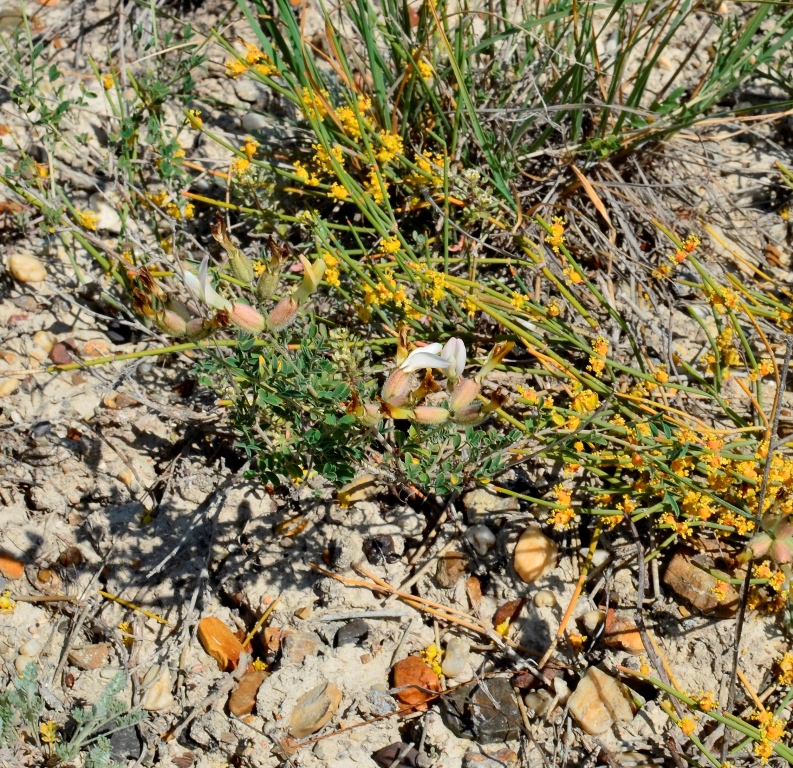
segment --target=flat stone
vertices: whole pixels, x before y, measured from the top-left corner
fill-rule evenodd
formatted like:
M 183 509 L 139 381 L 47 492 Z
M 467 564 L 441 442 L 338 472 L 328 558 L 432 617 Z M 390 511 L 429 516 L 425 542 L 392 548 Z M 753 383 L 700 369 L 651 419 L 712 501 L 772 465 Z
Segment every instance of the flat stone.
M 579 682 L 568 703 L 570 713 L 587 734 L 596 735 L 605 732 L 617 722 L 628 722 L 633 719 L 634 711 L 619 681 L 595 667 L 591 667 Z
M 719 600 L 712 590 L 720 583 L 717 579 L 691 562 L 691 554 L 686 552 L 678 552 L 672 558 L 663 577 L 663 583 L 694 608 L 704 614 L 710 614 L 723 618 L 728 618 L 736 615 L 739 605 L 739 594 L 732 585 L 728 585 L 723 599 Z
M 462 768 L 518 768 L 518 756 L 514 751 L 506 747 L 493 751 L 488 751 L 480 749 L 472 749 L 467 752 L 463 759 Z
M 249 669 L 243 675 L 236 685 L 229 698 L 229 710 L 234 716 L 241 717 L 250 714 L 255 707 L 257 694 L 260 687 L 264 681 L 268 676 L 268 672 Z
M 463 554 L 459 552 L 448 552 L 439 559 L 437 564 L 435 578 L 441 588 L 452 588 L 466 572 L 468 565 L 468 558 Z
M 112 759 L 119 761 L 136 760 L 140 755 L 142 745 L 137 733 L 137 729 L 133 726 L 112 732 L 109 737 L 112 753 Z
M 5 554 L 0 554 L 0 575 L 8 579 L 14 580 L 21 579 L 24 575 L 24 564 L 12 556 Z
M 288 634 L 283 634 L 281 639 L 282 657 L 282 666 L 294 666 L 303 664 L 306 658 L 316 655 L 322 644 L 321 638 L 315 632 L 296 632 Z
M 415 747 L 404 742 L 395 742 L 379 750 L 372 754 L 373 761 L 381 768 L 391 768 L 397 759 L 402 756 L 396 764 L 395 768 L 417 768 L 418 762 L 419 754 Z
M 289 735 L 294 738 L 303 738 L 320 730 L 332 717 L 341 702 L 342 696 L 341 692 L 337 686 L 330 682 L 323 682 L 306 693 L 298 699 L 290 717 Z
M 476 518 L 485 515 L 496 513 L 516 512 L 520 510 L 519 501 L 513 497 L 496 494 L 484 488 L 477 488 L 463 495 L 462 500 L 468 514 L 469 522 L 475 522 Z
M 68 659 L 71 664 L 81 670 L 89 670 L 98 669 L 106 665 L 109 657 L 110 643 L 98 643 L 69 651 Z
M 510 682 L 503 678 L 490 678 L 463 686 L 446 694 L 442 699 L 442 716 L 445 724 L 456 736 L 475 740 L 481 744 L 496 743 L 518 738 L 520 731 L 521 716 Z
M 645 651 L 641 635 L 637 627 L 630 619 L 617 613 L 611 607 L 606 614 L 604 632 L 604 643 L 610 647 L 619 649 L 634 655 L 642 655 Z

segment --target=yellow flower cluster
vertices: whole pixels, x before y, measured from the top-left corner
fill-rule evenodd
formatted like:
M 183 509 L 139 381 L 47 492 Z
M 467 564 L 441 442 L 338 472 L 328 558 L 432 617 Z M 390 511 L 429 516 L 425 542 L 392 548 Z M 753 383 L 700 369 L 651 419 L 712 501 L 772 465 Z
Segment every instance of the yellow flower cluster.
M 424 649 L 420 651 L 420 655 L 424 661 L 439 677 L 442 675 L 441 660 L 443 656 L 443 651 L 434 644 L 430 644 Z
M 317 93 L 310 90 L 306 87 L 303 87 L 300 92 L 301 99 L 303 103 L 302 110 L 307 118 L 311 120 L 321 121 L 328 113 L 327 106 L 330 97 L 328 91 L 323 89 Z
M 391 255 L 396 254 L 400 250 L 401 246 L 400 240 L 396 237 L 388 237 L 383 239 L 381 243 L 381 247 L 384 253 Z
M 183 212 L 175 202 L 171 200 L 168 191 L 161 191 L 159 192 L 147 195 L 147 200 L 159 208 L 167 215 L 175 219 L 190 219 L 194 217 L 195 213 L 195 206 L 191 203 L 187 203 Z
M 562 270 L 567 282 L 570 284 L 575 285 L 582 283 L 585 280 L 582 276 L 573 266 L 569 265 Z
M 358 95 L 357 100 L 357 112 L 352 106 L 343 106 L 334 111 L 345 132 L 349 137 L 355 140 L 359 139 L 362 135 L 362 125 L 368 129 L 373 130 L 372 120 L 365 115 L 371 110 L 371 100 L 368 96 Z
M 549 520 L 556 530 L 563 530 L 570 527 L 571 522 L 575 516 L 575 511 L 571 504 L 572 500 L 572 495 L 563 485 L 558 484 L 552 488 L 558 504 L 563 508 L 554 509 Z
M 376 159 L 382 164 L 386 164 L 393 160 L 396 156 L 403 153 L 404 149 L 403 138 L 397 134 L 388 131 L 380 130 L 379 136 L 382 146 L 378 148 L 375 154 Z
M 278 71 L 271 59 L 256 46 L 252 43 L 244 42 L 246 50 L 241 58 L 233 58 L 225 61 L 226 75 L 235 79 L 244 74 L 249 68 L 253 68 L 259 75 L 266 77 L 270 77 L 278 75 Z
M 92 231 L 96 231 L 99 220 L 99 216 L 95 212 L 88 210 L 84 211 L 77 211 L 76 213 L 77 223 L 85 229 Z
M 774 716 L 773 713 L 767 710 L 753 712 L 752 718 L 758 722 L 761 740 L 754 745 L 754 755 L 759 758 L 761 763 L 766 764 L 774 751 L 774 745 L 784 736 L 785 730 L 785 723 L 781 719 Z
M 545 242 L 551 245 L 553 251 L 557 253 L 559 252 L 561 246 L 566 243 L 566 239 L 564 235 L 565 229 L 565 222 L 561 217 L 556 216 L 551 219 L 550 232 L 545 238 Z
M 323 252 L 321 256 L 326 265 L 326 269 L 324 273 L 324 279 L 329 285 L 336 286 L 340 286 L 340 274 L 338 266 L 338 259 L 328 252 Z
M 777 682 L 784 686 L 788 686 L 793 685 L 793 652 L 787 652 L 776 662 L 776 678 Z
M 382 175 L 378 173 L 377 169 L 373 167 L 369 172 L 368 178 L 364 186 L 365 190 L 369 193 L 377 204 L 381 204 L 385 200 L 385 195 L 389 187 L 388 183 Z
M 321 170 L 328 174 L 334 174 L 335 170 L 332 164 L 331 157 L 340 165 L 344 166 L 344 156 L 343 149 L 340 145 L 336 144 L 332 146 L 329 153 L 321 144 L 315 144 L 311 146 L 315 151 L 313 158 L 314 162 L 319 166 Z
M 293 164 L 295 174 L 301 182 L 309 186 L 317 186 L 320 184 L 320 180 L 315 173 L 308 171 L 300 161 L 295 161 Z

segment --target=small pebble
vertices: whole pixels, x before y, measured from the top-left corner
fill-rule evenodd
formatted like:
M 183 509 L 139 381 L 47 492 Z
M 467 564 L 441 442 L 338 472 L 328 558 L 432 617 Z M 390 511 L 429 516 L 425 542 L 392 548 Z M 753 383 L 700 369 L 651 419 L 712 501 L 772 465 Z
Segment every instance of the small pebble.
M 142 489 L 134 474 L 131 470 L 127 468 L 118 473 L 117 478 L 128 487 L 131 493 L 137 493 Z
M 536 607 L 546 607 L 553 608 L 557 603 L 554 593 L 548 590 L 539 590 L 534 597 L 534 603 Z
M 17 253 L 10 256 L 8 260 L 8 269 L 11 274 L 18 282 L 25 283 L 40 282 L 46 279 L 47 275 L 46 269 L 43 263 L 33 255 Z
M 592 610 L 585 613 L 577 619 L 577 623 L 582 630 L 588 637 L 592 637 L 597 631 L 605 619 L 605 612 L 598 610 Z
M 22 675 L 29 664 L 36 664 L 35 659 L 28 656 L 22 655 L 18 655 L 14 662 L 15 669 L 19 675 Z
M 571 695 L 571 691 L 565 680 L 561 677 L 555 677 L 553 681 L 554 692 L 562 705 L 565 705 L 568 701 Z
M 70 651 L 68 658 L 71 664 L 82 670 L 89 670 L 102 668 L 106 665 L 109 657 L 110 645 L 107 643 L 99 643 Z
M 32 638 L 21 645 L 19 649 L 20 655 L 30 657 L 37 657 L 41 652 L 43 648 L 43 644 L 41 640 L 37 638 Z
M 466 539 L 473 548 L 475 552 L 481 556 L 485 556 L 495 544 L 496 538 L 492 531 L 486 526 L 480 524 L 468 528 L 465 534 Z
M 532 583 L 540 579 L 556 567 L 558 559 L 558 549 L 555 543 L 538 529 L 530 528 L 523 533 L 515 546 L 513 564 L 517 575 L 526 583 Z
M 442 664 L 442 669 L 444 676 L 451 678 L 457 677 L 463 673 L 466 668 L 470 651 L 470 645 L 466 639 L 454 636 L 447 641 Z
M 161 711 L 170 707 L 174 700 L 171 690 L 173 683 L 172 677 L 169 669 L 165 666 L 161 666 L 154 682 L 146 691 L 143 697 L 141 704 L 142 708 L 148 711 Z
M 373 753 L 371 757 L 375 764 L 381 768 L 391 768 L 400 756 L 395 768 L 416 768 L 419 754 L 415 747 L 405 742 L 395 742 Z
M 312 751 L 317 758 L 327 764 L 330 764 L 336 757 L 338 753 L 338 746 L 335 740 L 331 738 L 318 741 L 314 746 Z
M 381 565 L 384 563 L 391 563 L 399 557 L 396 554 L 393 536 L 386 534 L 370 536 L 364 540 L 362 550 L 368 562 L 373 565 Z
M 32 339 L 34 344 L 48 354 L 57 342 L 56 336 L 51 332 L 44 330 L 40 330 L 33 335 Z
M 0 554 L 0 575 L 5 578 L 13 580 L 20 579 L 24 576 L 24 565 L 22 562 L 11 556 L 6 554 Z
M 524 697 L 524 701 L 528 709 L 532 710 L 537 718 L 543 718 L 550 713 L 551 704 L 554 698 L 548 690 L 544 689 L 539 689 L 529 693 Z
M 19 380 L 12 378 L 8 378 L 0 380 L 0 397 L 7 397 L 17 390 L 19 386 Z

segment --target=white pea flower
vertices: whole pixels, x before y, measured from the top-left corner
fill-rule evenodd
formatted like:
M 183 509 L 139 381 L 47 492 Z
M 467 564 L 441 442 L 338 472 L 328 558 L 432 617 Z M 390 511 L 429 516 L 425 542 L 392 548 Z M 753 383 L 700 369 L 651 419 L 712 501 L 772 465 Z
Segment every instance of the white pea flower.
M 424 369 L 430 368 L 444 369 L 450 366 L 451 362 L 438 354 L 442 351 L 443 347 L 440 343 L 435 342 L 422 347 L 417 348 L 411 351 L 399 366 L 400 370 L 409 373 Z
M 448 340 L 440 354 L 440 356 L 451 363 L 446 371 L 449 380 L 453 382 L 462 377 L 466 363 L 466 350 L 463 341 L 456 336 Z
M 217 292 L 212 285 L 208 276 L 209 255 L 205 254 L 200 266 L 198 276 L 184 269 L 183 277 L 184 283 L 193 293 L 196 297 L 211 307 L 218 310 L 231 310 L 231 302 L 221 296 Z

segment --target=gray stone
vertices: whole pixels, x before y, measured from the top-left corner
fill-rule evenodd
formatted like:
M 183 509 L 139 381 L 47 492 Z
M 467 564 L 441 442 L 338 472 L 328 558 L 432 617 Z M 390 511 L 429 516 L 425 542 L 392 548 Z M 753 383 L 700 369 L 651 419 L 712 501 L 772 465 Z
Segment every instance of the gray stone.
M 262 114 L 254 112 L 250 112 L 243 116 L 242 121 L 241 120 L 243 129 L 249 133 L 253 133 L 257 131 L 263 131 L 269 126 L 268 119 Z
M 493 678 L 475 682 L 452 691 L 442 698 L 442 716 L 445 724 L 456 736 L 475 740 L 482 744 L 496 743 L 518 738 L 520 731 L 521 716 L 510 682 L 503 678 Z
M 249 103 L 256 103 L 259 96 L 259 89 L 256 83 L 249 79 L 242 78 L 234 83 L 234 92 L 241 101 Z

